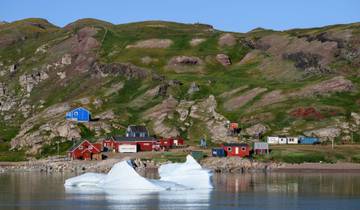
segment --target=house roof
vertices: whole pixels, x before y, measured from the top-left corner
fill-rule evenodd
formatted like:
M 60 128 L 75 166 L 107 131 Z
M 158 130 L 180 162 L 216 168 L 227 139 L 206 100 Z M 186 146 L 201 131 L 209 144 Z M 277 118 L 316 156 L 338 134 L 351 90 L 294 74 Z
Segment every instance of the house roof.
M 130 125 L 129 127 L 128 125 L 128 130 L 129 128 L 131 132 L 142 133 L 148 133 L 148 131 L 146 127 L 141 125 Z
M 87 140 L 82 140 L 84 141 L 79 141 L 73 146 L 68 150 L 68 152 L 72 152 L 85 142 L 87 142 L 94 147 L 97 151 L 101 152 L 99 149 L 90 142 Z
M 247 146 L 245 147 L 250 146 L 248 144 L 244 143 L 226 143 L 222 145 L 225 146 Z
M 79 107 L 75 108 L 69 111 L 69 112 L 73 112 L 77 110 L 83 110 L 90 113 L 91 115 L 91 112 L 87 109 L 83 107 Z
M 119 136 L 115 136 L 112 138 L 116 141 L 121 141 L 125 142 L 130 141 L 134 142 L 143 141 L 158 141 L 153 137 L 127 137 Z

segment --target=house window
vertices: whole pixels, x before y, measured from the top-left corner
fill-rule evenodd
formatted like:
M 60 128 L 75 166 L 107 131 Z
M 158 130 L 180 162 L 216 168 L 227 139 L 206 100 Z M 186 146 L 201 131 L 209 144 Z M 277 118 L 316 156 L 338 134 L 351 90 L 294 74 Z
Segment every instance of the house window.
M 241 150 L 244 151 L 246 150 L 246 147 L 241 147 Z
M 82 150 L 83 150 L 83 146 L 79 146 L 79 149 Z
M 72 114 L 75 116 L 79 115 L 78 114 L 78 112 L 76 111 Z
M 229 146 L 227 149 L 228 152 L 231 152 L 232 150 L 231 146 L 230 148 Z

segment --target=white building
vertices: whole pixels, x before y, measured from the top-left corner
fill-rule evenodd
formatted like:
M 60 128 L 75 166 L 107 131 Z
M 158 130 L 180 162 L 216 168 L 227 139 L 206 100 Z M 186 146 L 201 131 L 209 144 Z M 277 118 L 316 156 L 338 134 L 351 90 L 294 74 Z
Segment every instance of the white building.
M 279 138 L 278 136 L 279 142 L 279 144 L 287 144 L 287 137 L 285 136 L 280 136 Z
M 267 143 L 270 144 L 279 144 L 279 137 L 275 136 L 268 136 L 267 139 Z
M 297 137 L 287 137 L 287 143 L 290 144 L 298 144 L 299 142 L 299 138 Z

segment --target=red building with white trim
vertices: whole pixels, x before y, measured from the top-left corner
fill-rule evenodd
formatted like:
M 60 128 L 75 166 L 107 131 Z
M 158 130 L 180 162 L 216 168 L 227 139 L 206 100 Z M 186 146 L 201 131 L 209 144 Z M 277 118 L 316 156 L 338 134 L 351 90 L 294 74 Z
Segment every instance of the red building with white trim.
M 227 156 L 229 157 L 233 156 L 244 157 L 249 157 L 250 155 L 250 147 L 248 144 L 242 143 L 226 143 L 228 144 L 223 144 L 222 147 L 225 151 Z
M 87 140 L 84 140 L 75 145 L 68 151 L 68 155 L 70 159 L 75 160 L 75 159 L 86 160 L 93 160 L 93 159 L 97 160 L 101 160 L 101 147 L 102 145 L 98 143 L 92 143 Z

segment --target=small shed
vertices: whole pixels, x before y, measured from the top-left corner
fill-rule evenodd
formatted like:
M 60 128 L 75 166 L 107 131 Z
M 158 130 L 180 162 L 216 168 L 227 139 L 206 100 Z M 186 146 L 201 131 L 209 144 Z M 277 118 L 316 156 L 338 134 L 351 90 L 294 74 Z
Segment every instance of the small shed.
M 254 153 L 257 154 L 269 154 L 269 144 L 265 142 L 254 142 Z
M 309 137 L 301 136 L 299 139 L 299 143 L 302 144 L 308 144 L 312 145 L 321 143 L 320 142 L 320 139 L 316 137 Z
M 222 148 L 225 150 L 227 156 L 234 156 L 245 157 L 249 157 L 250 155 L 250 146 L 248 144 L 242 143 L 226 143 L 228 144 L 223 144 Z
M 91 112 L 86 109 L 82 107 L 81 107 L 74 109 L 69 112 L 66 113 L 66 120 L 68 120 L 80 122 L 89 122 L 91 119 Z
M 268 136 L 267 139 L 267 143 L 270 144 L 279 144 L 279 137 L 277 136 Z
M 79 143 L 74 145 L 68 152 L 68 154 L 69 158 L 73 160 L 77 159 L 84 160 L 90 160 L 94 159 L 97 160 L 101 160 L 101 144 L 93 144 L 88 141 L 89 140 L 85 140 L 80 142 Z
M 224 149 L 222 148 L 212 148 L 212 156 L 215 157 L 226 157 L 226 154 Z

